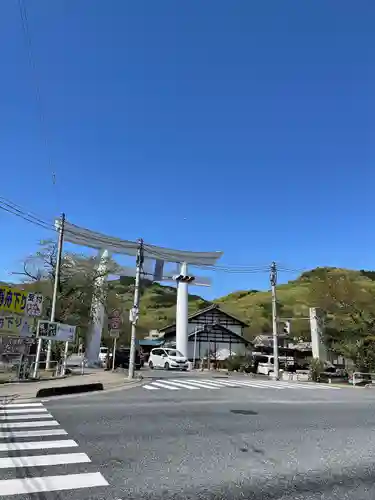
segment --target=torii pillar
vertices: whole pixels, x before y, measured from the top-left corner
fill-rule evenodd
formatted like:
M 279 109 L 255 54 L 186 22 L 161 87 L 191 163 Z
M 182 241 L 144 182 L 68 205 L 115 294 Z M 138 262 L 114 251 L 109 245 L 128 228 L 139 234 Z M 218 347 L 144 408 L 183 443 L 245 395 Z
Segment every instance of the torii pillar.
M 188 357 L 188 283 L 180 281 L 177 284 L 177 296 L 176 319 L 176 349 L 182 353 L 186 357 Z M 180 269 L 180 274 L 184 276 L 188 275 L 188 268 L 187 263 L 182 263 Z
M 89 366 L 97 365 L 99 361 L 99 357 L 105 313 L 104 301 L 105 297 L 105 292 L 104 288 L 107 277 L 108 260 L 110 255 L 107 249 L 99 252 L 100 260 L 97 270 L 98 274 L 94 284 L 94 295 L 92 299 L 91 310 L 91 319 L 85 345 L 85 357 L 87 360 Z

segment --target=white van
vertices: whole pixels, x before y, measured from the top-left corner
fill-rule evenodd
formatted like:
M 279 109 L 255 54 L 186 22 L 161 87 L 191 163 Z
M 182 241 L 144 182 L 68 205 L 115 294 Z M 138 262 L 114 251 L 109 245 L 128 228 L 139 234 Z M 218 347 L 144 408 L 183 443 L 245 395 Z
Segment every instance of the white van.
M 274 371 L 274 355 L 258 354 L 253 356 L 258 363 L 257 373 L 267 375 L 267 376 Z M 283 366 L 288 365 L 293 365 L 294 363 L 293 357 L 279 356 L 279 365 Z
M 261 354 L 263 355 L 256 355 L 254 359 L 258 362 L 257 373 L 261 374 L 268 375 L 272 372 L 273 372 L 274 366 L 274 357 L 271 355 Z
M 156 348 L 151 350 L 148 363 L 150 369 L 157 368 L 163 368 L 167 370 L 172 369 L 177 369 L 187 371 L 189 364 L 187 358 L 183 356 L 183 354 L 177 350 L 172 348 Z
M 101 348 L 100 346 L 99 360 L 101 363 L 105 363 L 108 353 L 108 348 L 104 346 L 102 346 Z

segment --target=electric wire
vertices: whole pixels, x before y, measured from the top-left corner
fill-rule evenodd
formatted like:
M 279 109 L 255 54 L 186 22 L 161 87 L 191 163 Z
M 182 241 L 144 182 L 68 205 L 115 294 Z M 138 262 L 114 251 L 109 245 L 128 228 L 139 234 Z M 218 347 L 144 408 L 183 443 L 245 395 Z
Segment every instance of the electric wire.
M 6 212 L 16 216 L 30 223 L 49 231 L 56 231 L 56 226 L 52 223 L 47 221 L 38 215 L 31 212 L 25 209 L 19 205 L 5 198 L 0 197 L 0 209 Z M 251 266 L 219 265 L 199 265 L 193 264 L 190 266 L 202 270 L 217 272 L 222 272 L 230 274 L 256 274 L 269 272 L 269 265 Z M 160 259 L 169 260 L 171 256 L 156 249 L 152 246 L 144 243 L 144 249 L 148 254 Z M 116 244 L 120 241 L 118 238 L 111 238 L 93 235 L 90 239 L 99 246 L 104 246 L 109 243 Z M 74 229 L 66 227 L 64 231 L 72 236 L 86 238 L 85 233 L 81 232 L 79 227 L 72 224 L 69 225 Z M 280 265 L 276 269 L 281 273 L 295 273 L 307 271 L 305 269 L 297 269 L 286 266 Z

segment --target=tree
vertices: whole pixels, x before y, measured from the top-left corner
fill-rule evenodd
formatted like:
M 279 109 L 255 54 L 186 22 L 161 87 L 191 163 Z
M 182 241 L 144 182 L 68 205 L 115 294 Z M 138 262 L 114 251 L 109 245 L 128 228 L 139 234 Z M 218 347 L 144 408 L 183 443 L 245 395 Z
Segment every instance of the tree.
M 356 273 L 349 273 L 337 269 L 331 270 L 327 269 L 325 274 L 320 273 L 318 277 L 312 280 L 312 291 L 310 295 L 310 305 L 321 308 L 327 313 L 326 334 L 326 341 L 334 351 L 352 361 L 356 369 L 363 371 L 370 371 L 375 370 L 375 297 L 370 287 L 366 287 L 366 281 L 358 282 Z
M 91 306 L 94 298 L 98 304 L 103 304 L 108 312 L 108 307 L 116 308 L 121 305 L 117 295 L 125 288 L 118 282 L 107 282 L 108 275 L 119 274 L 119 267 L 112 259 L 108 259 L 106 271 L 98 270 L 99 259 L 72 252 L 64 252 L 62 256 L 55 320 L 61 322 L 78 326 L 82 336 L 85 337 L 89 324 L 95 318 L 96 310 Z M 32 284 L 33 290 L 42 292 L 45 298 L 44 307 L 44 317 L 49 319 L 51 311 L 53 289 L 56 272 L 57 254 L 57 246 L 55 242 L 49 240 L 40 242 L 40 249 L 34 254 L 25 259 L 22 272 L 13 273 L 22 276 L 24 284 L 28 287 Z M 98 287 L 97 283 L 101 278 L 105 282 L 104 287 Z

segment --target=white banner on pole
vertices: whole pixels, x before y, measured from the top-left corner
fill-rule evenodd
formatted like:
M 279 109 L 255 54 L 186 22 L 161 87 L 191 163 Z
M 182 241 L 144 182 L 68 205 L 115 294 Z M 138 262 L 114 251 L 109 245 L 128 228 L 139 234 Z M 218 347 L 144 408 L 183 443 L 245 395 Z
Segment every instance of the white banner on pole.
M 44 339 L 59 341 L 70 342 L 74 342 L 75 338 L 76 326 L 73 326 L 55 322 L 45 321 L 38 321 L 37 337 Z
M 28 293 L 26 300 L 26 314 L 29 316 L 34 317 L 38 317 L 42 315 L 43 301 L 43 295 L 39 293 Z

